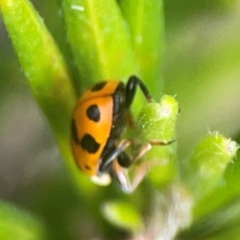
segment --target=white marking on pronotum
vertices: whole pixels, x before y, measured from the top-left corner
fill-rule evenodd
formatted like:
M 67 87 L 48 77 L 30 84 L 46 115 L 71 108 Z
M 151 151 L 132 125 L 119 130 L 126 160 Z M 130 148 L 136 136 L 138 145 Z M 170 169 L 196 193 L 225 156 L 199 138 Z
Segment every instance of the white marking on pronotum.
M 83 6 L 75 5 L 71 5 L 71 9 L 80 11 L 84 11 L 85 10 Z

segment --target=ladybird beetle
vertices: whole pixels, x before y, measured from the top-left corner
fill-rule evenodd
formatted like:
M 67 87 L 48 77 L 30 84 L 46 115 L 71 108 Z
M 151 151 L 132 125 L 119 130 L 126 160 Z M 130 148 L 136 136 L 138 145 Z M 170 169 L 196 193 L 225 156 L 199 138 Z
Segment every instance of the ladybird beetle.
M 116 179 L 120 184 L 123 190 L 129 191 L 128 181 L 120 169 L 127 168 L 132 164 L 132 160 L 124 151 L 131 143 L 131 141 L 126 139 L 120 142 L 121 133 L 126 125 L 130 107 L 134 98 L 137 86 L 139 86 L 148 102 L 152 102 L 152 98 L 147 88 L 141 80 L 135 76 L 131 76 L 125 86 L 123 82 L 119 81 L 105 81 L 97 83 L 84 93 L 80 98 L 73 113 L 72 124 L 72 136 L 71 141 L 74 158 L 79 168 L 88 175 L 102 177 L 105 173 Z

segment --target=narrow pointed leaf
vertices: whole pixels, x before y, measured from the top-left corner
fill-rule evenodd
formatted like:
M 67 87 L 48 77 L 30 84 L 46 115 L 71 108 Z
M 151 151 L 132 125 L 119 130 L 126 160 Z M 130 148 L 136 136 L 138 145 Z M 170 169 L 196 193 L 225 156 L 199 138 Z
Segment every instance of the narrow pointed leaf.
M 119 3 L 130 30 L 133 47 L 135 58 L 139 72 L 141 77 L 148 85 L 152 93 L 156 98 L 160 98 L 163 90 L 163 79 L 161 73 L 162 57 L 163 53 L 164 37 L 164 25 L 163 0 L 130 0 L 120 0 Z
M 96 1 L 82 0 L 63 0 L 63 10 L 65 21 L 68 40 L 75 58 L 76 64 L 80 74 L 80 78 L 77 84 L 80 90 L 91 85 L 91 83 L 105 79 L 120 79 L 124 78 L 126 79 L 132 74 L 136 73 L 133 52 L 131 48 L 130 35 L 125 25 L 119 8 L 115 0 L 100 0 Z
M 72 154 L 70 150 L 70 121 L 73 108 L 76 102 L 76 96 L 69 77 L 66 65 L 60 52 L 53 39 L 45 26 L 43 21 L 31 4 L 28 0 L 0 0 L 1 14 L 8 33 L 16 52 L 23 71 L 31 89 L 32 93 L 50 124 L 63 157 L 67 164 L 77 175 L 78 171 L 72 158 Z

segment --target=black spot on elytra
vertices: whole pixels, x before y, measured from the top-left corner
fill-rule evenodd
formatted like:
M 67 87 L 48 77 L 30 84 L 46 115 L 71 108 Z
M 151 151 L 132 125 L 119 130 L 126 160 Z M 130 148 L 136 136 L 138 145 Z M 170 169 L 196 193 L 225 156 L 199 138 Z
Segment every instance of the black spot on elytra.
M 72 119 L 71 125 L 71 129 L 72 137 L 75 143 L 79 143 L 78 135 L 77 130 L 76 124 L 74 119 Z
M 86 168 L 84 169 L 91 170 L 91 167 L 87 165 L 83 166 Z
M 105 81 L 101 82 L 100 82 L 94 85 L 91 89 L 91 91 L 98 91 L 104 88 L 104 86 L 108 83 Z
M 100 119 L 100 112 L 98 107 L 95 103 L 94 105 L 92 105 L 89 107 L 87 109 L 86 114 L 87 112 L 87 117 L 91 120 L 95 122 L 98 122 Z
M 94 138 L 89 134 L 85 134 L 81 140 L 79 140 L 77 130 L 76 124 L 74 119 L 72 119 L 71 129 L 72 133 L 72 137 L 75 143 L 81 145 L 81 147 L 85 150 L 90 153 L 96 153 L 98 150 L 100 146 L 100 144 L 96 142 Z
M 90 153 L 96 153 L 98 150 L 100 146 L 100 144 L 95 141 L 94 137 L 93 137 L 89 134 L 85 134 L 81 140 L 81 142 L 80 143 L 83 149 Z

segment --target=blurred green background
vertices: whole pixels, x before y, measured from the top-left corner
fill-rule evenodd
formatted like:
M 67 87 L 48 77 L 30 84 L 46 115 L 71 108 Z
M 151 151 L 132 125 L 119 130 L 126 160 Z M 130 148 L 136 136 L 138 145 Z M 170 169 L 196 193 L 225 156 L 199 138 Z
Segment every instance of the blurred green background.
M 87 193 L 77 193 L 59 155 L 57 148 L 50 129 L 32 97 L 2 22 L 0 18 L 0 181 L 0 198 L 12 202 L 41 217 L 45 223 L 50 239 L 92 239 L 96 237 L 103 239 L 124 239 L 126 233 L 116 229 L 102 219 L 100 211 L 102 199 L 115 198 L 120 194 L 123 199 L 124 197 L 115 187 L 99 188 L 91 196 L 91 191 Z M 216 0 L 212 1 L 202 0 L 167 0 L 165 4 L 165 30 L 166 28 L 163 74 L 165 81 L 165 93 L 175 95 L 180 104 L 181 110 L 177 133 L 179 160 L 181 164 L 191 153 L 193 148 L 207 132 L 217 130 L 227 137 L 239 139 L 240 131 L 240 8 L 240 0 Z M 68 61 L 70 68 L 74 69 L 72 60 L 64 36 L 64 30 L 58 1 L 34 0 L 34 5 L 39 12 Z M 144 197 L 140 193 L 138 205 L 144 205 Z

